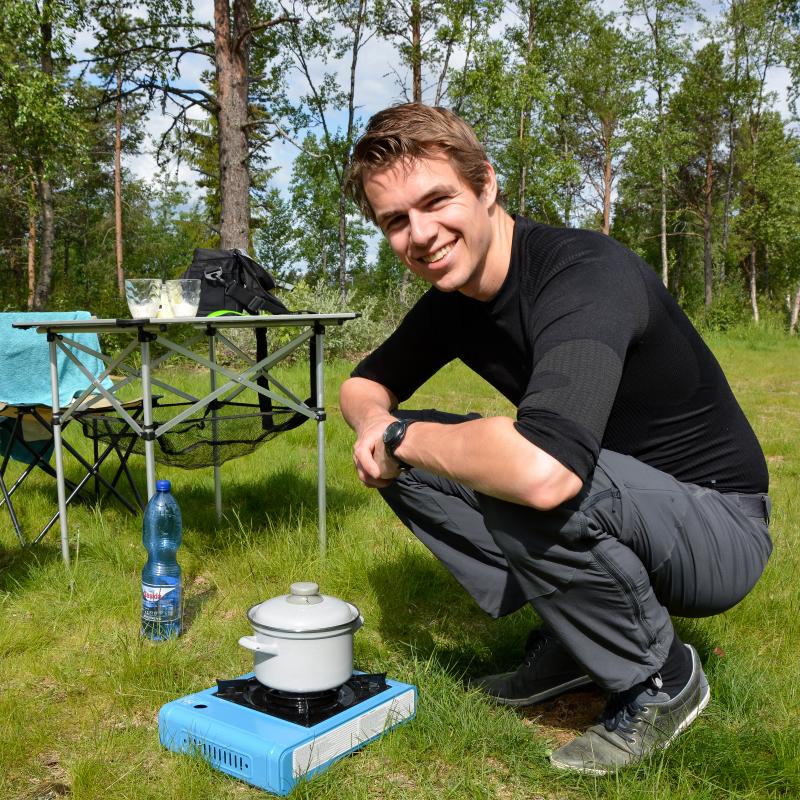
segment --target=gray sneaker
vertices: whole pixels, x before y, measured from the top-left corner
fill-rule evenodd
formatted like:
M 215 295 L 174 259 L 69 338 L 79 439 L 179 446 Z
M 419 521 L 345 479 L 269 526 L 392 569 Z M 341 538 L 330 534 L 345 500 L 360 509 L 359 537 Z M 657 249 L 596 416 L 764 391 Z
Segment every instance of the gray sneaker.
M 524 661 L 515 671 L 471 679 L 468 684 L 469 688 L 475 688 L 491 696 L 493 700 L 501 704 L 516 707 L 529 706 L 557 696 L 572 689 L 592 683 L 591 679 L 566 651 L 556 637 L 544 629 L 535 629 L 528 637 Z
M 660 691 L 661 681 L 657 675 L 625 692 L 612 694 L 598 724 L 593 726 L 584 734 L 551 754 L 551 763 L 558 768 L 596 775 L 602 775 L 641 760 L 661 748 L 665 748 L 694 721 L 710 700 L 710 690 L 696 651 L 690 645 L 686 645 L 692 654 L 692 675 L 683 690 L 674 699 Z

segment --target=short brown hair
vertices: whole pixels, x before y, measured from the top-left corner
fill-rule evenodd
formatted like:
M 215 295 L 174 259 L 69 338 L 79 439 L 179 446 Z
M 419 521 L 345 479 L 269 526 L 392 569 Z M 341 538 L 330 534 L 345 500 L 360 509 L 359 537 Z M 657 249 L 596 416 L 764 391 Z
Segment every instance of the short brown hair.
M 365 131 L 356 143 L 347 178 L 347 191 L 367 219 L 377 222 L 364 190 L 364 180 L 370 172 L 389 168 L 399 160 L 415 161 L 422 158 L 444 155 L 449 159 L 456 171 L 478 196 L 482 193 L 487 177 L 486 153 L 472 128 L 454 113 L 442 107 L 435 107 L 415 102 L 393 106 L 376 113 L 370 120 Z

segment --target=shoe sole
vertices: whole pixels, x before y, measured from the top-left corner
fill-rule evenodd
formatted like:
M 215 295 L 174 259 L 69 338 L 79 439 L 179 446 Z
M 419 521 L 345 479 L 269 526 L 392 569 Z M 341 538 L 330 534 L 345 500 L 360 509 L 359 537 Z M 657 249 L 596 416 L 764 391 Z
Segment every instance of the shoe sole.
M 658 745 L 658 749 L 665 749 L 690 725 L 696 720 L 699 715 L 706 707 L 710 701 L 711 694 L 709 684 L 705 683 L 703 696 L 701 698 L 699 703 L 685 719 L 680 724 L 672 735 L 663 742 Z M 550 762 L 552 766 L 558 769 L 599 776 L 607 775 L 616 771 L 623 767 L 608 769 L 601 769 L 585 767 L 579 768 L 573 765 L 566 764 L 555 761 L 551 757 Z
M 592 684 L 593 682 L 589 676 L 582 676 L 572 680 L 530 696 L 523 698 L 505 698 L 499 697 L 486 693 L 486 696 L 494 702 L 498 704 L 516 708 L 529 706 L 537 704 L 553 698 L 573 689 Z

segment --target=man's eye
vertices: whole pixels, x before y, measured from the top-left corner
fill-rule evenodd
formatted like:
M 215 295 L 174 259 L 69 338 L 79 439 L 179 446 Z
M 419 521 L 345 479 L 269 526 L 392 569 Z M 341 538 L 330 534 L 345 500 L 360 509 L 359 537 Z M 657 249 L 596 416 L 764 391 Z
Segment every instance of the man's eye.
M 394 217 L 384 222 L 384 230 L 389 231 L 397 230 L 401 228 L 404 223 L 405 217 Z
M 432 199 L 429 204 L 430 207 L 435 208 L 441 207 L 445 203 L 446 203 L 450 196 L 442 195 L 444 196 L 438 196 Z

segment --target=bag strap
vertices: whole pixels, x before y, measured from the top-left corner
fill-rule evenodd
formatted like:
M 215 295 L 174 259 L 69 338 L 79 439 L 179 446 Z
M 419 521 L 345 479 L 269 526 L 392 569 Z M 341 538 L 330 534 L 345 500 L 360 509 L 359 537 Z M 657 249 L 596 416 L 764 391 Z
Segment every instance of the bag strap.
M 251 314 L 256 314 L 262 310 L 266 310 L 271 313 L 276 314 L 289 314 L 290 312 L 284 304 L 269 292 L 265 292 L 266 297 L 261 297 L 242 286 L 234 280 L 232 280 L 225 284 L 225 293 L 234 299 Z
M 262 284 L 261 289 L 263 296 L 255 293 L 239 283 L 232 277 L 226 281 L 221 267 L 217 264 L 210 264 L 204 268 L 204 275 L 207 283 L 223 285 L 225 294 L 231 297 L 250 314 L 258 314 L 262 309 L 274 314 L 291 314 L 290 310 Z M 259 270 L 268 276 L 267 272 L 256 262 L 239 250 L 234 250 L 235 254 L 240 263 L 244 266 L 249 275 L 257 279 Z
M 268 396 L 258 393 L 259 409 L 261 413 L 261 422 L 263 430 L 272 430 L 275 426 L 272 414 L 273 408 L 272 403 L 272 399 Z M 257 362 L 265 359 L 268 355 L 268 345 L 266 328 L 262 327 L 258 327 L 255 331 L 256 343 L 256 356 Z M 265 390 L 269 390 L 269 381 L 262 372 L 256 380 L 257 385 Z

